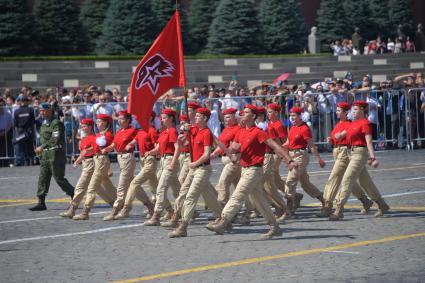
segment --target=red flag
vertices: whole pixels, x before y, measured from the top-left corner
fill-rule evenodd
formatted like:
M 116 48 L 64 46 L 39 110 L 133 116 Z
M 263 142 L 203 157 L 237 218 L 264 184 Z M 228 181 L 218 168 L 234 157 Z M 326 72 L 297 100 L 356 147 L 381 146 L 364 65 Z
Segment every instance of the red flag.
M 130 87 L 130 92 L 128 105 L 128 109 L 130 113 L 135 115 L 142 128 L 147 130 L 149 126 L 149 121 L 154 103 L 168 90 L 175 87 L 183 87 L 186 85 L 182 42 L 180 24 L 180 15 L 177 9 L 173 16 L 152 45 L 138 65 L 133 75 Z

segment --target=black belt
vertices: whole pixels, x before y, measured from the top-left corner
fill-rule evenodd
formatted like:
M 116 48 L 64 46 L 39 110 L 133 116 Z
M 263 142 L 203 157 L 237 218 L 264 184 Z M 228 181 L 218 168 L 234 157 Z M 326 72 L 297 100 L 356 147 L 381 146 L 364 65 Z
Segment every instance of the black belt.
M 91 156 L 85 156 L 84 159 L 93 159 L 93 155 Z
M 48 151 L 57 149 L 61 149 L 62 147 L 62 145 L 58 145 L 48 148 L 43 149 L 46 151 Z
M 260 168 L 258 167 L 263 167 L 263 164 L 254 164 L 256 165 L 242 166 L 244 168 L 257 167 Z
M 165 158 L 174 156 L 174 154 L 162 154 L 161 158 L 162 157 L 164 157 Z
M 289 151 L 304 151 L 307 149 L 305 148 L 302 148 L 298 149 L 289 149 Z
M 358 148 L 366 148 L 366 146 L 351 146 L 351 149 Z
M 197 168 L 210 165 L 210 163 L 204 163 L 202 164 L 201 164 L 195 167 L 196 168 Z
M 348 147 L 348 145 L 347 144 L 343 144 L 341 145 L 334 145 L 333 149 L 334 148 L 339 148 L 344 147 Z

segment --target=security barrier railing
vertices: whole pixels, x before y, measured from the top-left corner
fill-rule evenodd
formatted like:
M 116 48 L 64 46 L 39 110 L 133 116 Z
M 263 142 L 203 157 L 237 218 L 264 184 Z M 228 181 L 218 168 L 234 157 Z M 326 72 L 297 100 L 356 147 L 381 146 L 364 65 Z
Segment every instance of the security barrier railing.
M 268 103 L 276 103 L 282 106 L 280 117 L 284 125 L 289 129 L 290 125 L 288 118 L 289 109 L 296 105 L 304 108 L 303 119 L 312 130 L 314 140 L 323 150 L 328 148 L 327 138 L 337 122 L 335 110 L 338 102 L 344 101 L 351 103 L 357 100 L 366 100 L 369 104 L 368 118 L 374 129 L 373 139 L 376 149 L 405 148 L 409 150 L 420 147 L 425 139 L 425 117 L 423 111 L 425 107 L 425 88 L 415 89 L 387 89 L 364 91 L 319 92 L 315 93 L 309 91 L 286 94 L 246 96 L 231 96 L 208 98 L 199 98 L 195 100 L 202 105 L 211 109 L 212 114 L 209 122 L 209 126 L 214 135 L 219 135 L 223 127 L 221 111 L 230 107 L 241 110 L 245 104 L 252 104 L 266 108 Z M 95 104 L 69 104 L 55 105 L 54 110 L 65 125 L 65 150 L 68 158 L 79 154 L 78 145 L 80 137 L 79 123 L 82 118 L 95 118 L 97 114 L 104 113 L 113 116 L 113 131 L 118 130 L 117 115 L 119 111 L 127 108 L 127 103 L 100 103 Z M 0 162 L 16 160 L 16 130 L 13 124 L 13 116 L 15 108 L 1 107 L 0 112 Z M 158 115 L 163 108 L 173 108 L 180 114 L 185 110 L 183 97 L 177 97 L 158 101 L 153 108 Z M 36 120 L 36 130 L 34 142 L 34 146 L 39 145 L 39 137 L 38 130 L 42 123 L 38 109 L 34 108 Z M 155 128 L 160 129 L 159 116 L 154 120 Z M 137 121 L 133 118 L 133 127 L 140 128 Z M 264 122 L 259 121 L 259 126 L 264 126 Z M 266 120 L 266 115 L 258 120 Z M 6 111 L 10 114 L 2 113 Z

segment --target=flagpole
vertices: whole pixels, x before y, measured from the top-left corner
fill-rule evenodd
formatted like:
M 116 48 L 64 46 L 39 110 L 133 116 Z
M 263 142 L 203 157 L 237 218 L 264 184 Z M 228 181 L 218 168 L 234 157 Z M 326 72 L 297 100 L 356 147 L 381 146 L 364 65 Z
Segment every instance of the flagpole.
M 185 85 L 183 89 L 184 97 L 184 102 L 185 106 L 184 109 L 189 121 L 189 125 L 190 123 L 189 115 L 188 110 L 188 93 L 187 88 Z M 189 145 L 190 161 L 193 162 L 193 155 L 192 142 L 192 138 L 190 129 L 189 127 L 188 135 L 189 141 Z M 178 0 L 176 0 L 176 11 L 180 10 L 179 9 L 179 5 Z

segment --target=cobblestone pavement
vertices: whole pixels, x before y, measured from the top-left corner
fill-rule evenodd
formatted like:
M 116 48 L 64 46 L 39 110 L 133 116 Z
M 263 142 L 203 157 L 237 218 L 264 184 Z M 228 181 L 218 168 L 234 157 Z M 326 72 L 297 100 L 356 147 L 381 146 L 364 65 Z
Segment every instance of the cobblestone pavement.
M 0 282 L 94 282 L 155 280 L 161 282 L 419 282 L 425 282 L 425 150 L 417 150 L 413 152 L 401 151 L 378 152 L 380 167 L 369 171 L 392 209 L 386 217 L 376 219 L 371 215 L 366 216 L 358 214 L 360 204 L 356 199 L 352 201 L 343 221 L 334 223 L 313 216 L 318 211 L 317 202 L 305 195 L 296 219 L 291 220 L 282 226 L 284 232 L 283 236 L 269 241 L 259 241 L 259 235 L 268 229 L 263 219 L 255 219 L 250 226 L 236 226 L 231 233 L 219 237 L 204 228 L 210 213 L 200 209 L 201 218 L 188 228 L 188 238 L 172 239 L 167 238 L 168 229 L 157 227 L 143 227 L 142 206 L 137 203 L 130 218 L 122 221 L 105 222 L 101 219 L 110 208 L 99 202 L 93 210 L 94 215 L 87 221 L 77 222 L 57 216 L 67 207 L 68 199 L 53 180 L 47 203 L 48 211 L 30 212 L 28 208 L 34 201 L 39 167 L 9 168 L 0 168 Z M 324 154 L 325 160 L 329 161 L 326 167 L 322 169 L 314 161 L 309 167 L 312 182 L 323 189 L 333 163 L 330 154 Z M 66 176 L 75 185 L 81 171 L 68 166 Z M 212 182 L 216 183 L 222 166 L 215 160 Z M 115 185 L 119 174 L 117 164 L 113 164 Z M 285 168 L 281 166 L 281 174 L 285 175 Z

